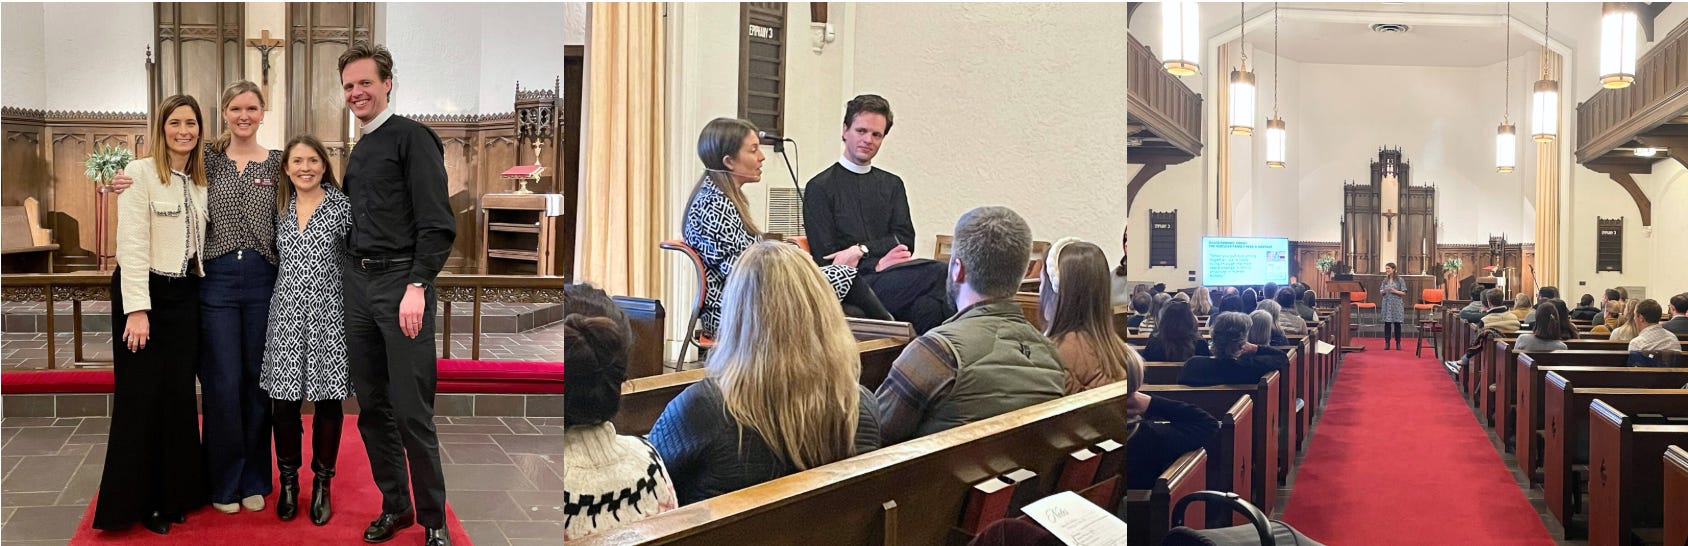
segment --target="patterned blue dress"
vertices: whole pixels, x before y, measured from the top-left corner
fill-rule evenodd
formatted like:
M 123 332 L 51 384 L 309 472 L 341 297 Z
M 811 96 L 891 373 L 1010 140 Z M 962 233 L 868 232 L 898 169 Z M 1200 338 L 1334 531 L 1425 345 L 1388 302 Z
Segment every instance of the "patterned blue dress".
M 346 252 L 346 235 L 350 226 L 350 205 L 347 196 L 335 187 L 324 184 L 325 197 L 308 220 L 304 230 L 298 229 L 296 196 L 290 201 L 286 212 L 276 216 L 276 243 L 279 265 L 272 301 L 260 385 L 274 400 L 313 401 L 345 399 L 348 394 L 348 366 L 342 295 L 342 263 Z
M 729 197 L 718 188 L 710 178 L 703 185 L 686 211 L 683 223 L 683 238 L 686 244 L 696 250 L 705 266 L 707 289 L 702 309 L 702 331 L 712 335 L 716 331 L 721 315 L 721 300 L 724 289 L 733 267 L 740 255 L 760 240 L 744 227 L 743 219 Z M 844 265 L 827 265 L 820 268 L 823 275 L 841 301 L 856 279 L 857 269 Z
M 1404 322 L 1404 301 L 1402 296 L 1394 294 L 1382 294 L 1381 301 L 1379 308 L 1382 322 L 1389 322 L 1400 323 Z M 1382 289 L 1391 289 L 1405 291 L 1404 279 L 1397 277 L 1393 280 L 1385 280 L 1380 286 L 1380 294 Z

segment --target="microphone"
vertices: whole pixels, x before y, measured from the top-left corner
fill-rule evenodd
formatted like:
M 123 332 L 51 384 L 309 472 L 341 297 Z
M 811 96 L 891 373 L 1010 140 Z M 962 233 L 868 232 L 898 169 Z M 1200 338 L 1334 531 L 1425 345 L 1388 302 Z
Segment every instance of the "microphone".
M 784 153 L 784 142 L 795 142 L 794 140 L 783 137 L 775 133 L 768 131 L 759 131 L 758 136 L 761 144 L 772 146 L 775 152 Z

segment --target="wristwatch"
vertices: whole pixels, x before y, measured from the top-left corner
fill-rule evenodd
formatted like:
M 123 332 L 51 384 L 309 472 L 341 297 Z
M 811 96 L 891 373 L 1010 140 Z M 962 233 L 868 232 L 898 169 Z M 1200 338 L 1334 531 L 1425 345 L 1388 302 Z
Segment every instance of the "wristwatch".
M 864 244 L 857 244 L 856 248 L 863 256 L 869 253 L 868 247 Z
M 425 288 L 425 287 L 424 283 L 420 282 L 414 282 L 409 284 L 413 285 L 412 286 L 420 288 Z

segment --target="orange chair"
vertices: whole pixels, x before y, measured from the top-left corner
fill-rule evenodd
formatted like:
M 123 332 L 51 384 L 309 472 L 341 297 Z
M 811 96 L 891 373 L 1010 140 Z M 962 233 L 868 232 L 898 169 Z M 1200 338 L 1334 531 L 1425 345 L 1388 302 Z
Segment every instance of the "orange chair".
M 715 345 L 713 339 L 696 330 L 701 317 L 701 309 L 706 297 L 708 286 L 706 269 L 697 251 L 681 240 L 666 240 L 659 243 L 660 248 L 683 253 L 693 266 L 697 283 L 696 295 L 688 324 L 684 332 L 685 338 L 673 366 L 673 371 L 680 371 L 684 363 L 684 356 L 689 346 L 698 346 L 700 356 Z
M 1421 356 L 1422 342 L 1425 332 L 1430 331 L 1433 353 L 1440 360 L 1439 345 L 1438 341 L 1442 331 L 1441 322 L 1435 318 L 1436 314 L 1432 312 L 1432 319 L 1427 320 L 1422 318 L 1422 312 L 1428 310 L 1434 311 L 1439 308 L 1445 299 L 1445 295 L 1443 289 L 1422 289 L 1421 294 L 1421 302 L 1414 305 L 1415 319 L 1418 325 L 1418 331 L 1415 342 L 1415 356 Z
M 1374 310 L 1374 315 L 1378 304 L 1367 301 L 1369 292 L 1349 292 L 1349 301 L 1354 311 L 1354 323 L 1352 329 L 1357 332 L 1362 329 L 1362 323 L 1359 319 L 1360 315 L 1359 310 Z
M 812 252 L 811 251 L 807 236 L 794 236 L 786 238 L 786 241 L 795 244 L 799 247 L 806 253 Z

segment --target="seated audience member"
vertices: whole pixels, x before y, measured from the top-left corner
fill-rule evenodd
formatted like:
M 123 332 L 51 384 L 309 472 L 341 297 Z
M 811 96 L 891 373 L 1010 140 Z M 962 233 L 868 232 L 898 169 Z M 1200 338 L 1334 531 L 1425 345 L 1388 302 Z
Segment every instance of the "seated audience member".
M 723 292 L 724 310 L 715 348 L 708 353 L 706 377 L 682 391 L 664 410 L 648 436 L 672 475 L 681 505 L 690 504 L 875 449 L 879 446 L 878 409 L 872 394 L 859 384 L 860 362 L 856 344 L 833 292 L 808 255 L 794 245 L 769 241 L 752 245 L 739 258 Z
M 1050 246 L 1048 266 L 1042 270 L 1040 288 L 1041 314 L 1047 327 L 1045 335 L 1056 344 L 1065 373 L 1065 393 L 1072 394 L 1118 381 L 1126 377 L 1126 361 L 1133 352 L 1115 332 L 1112 323 L 1112 309 L 1104 295 L 1111 289 L 1105 255 L 1096 245 L 1066 236 Z
M 1165 283 L 1157 283 L 1153 285 L 1151 291 L 1151 295 L 1158 295 L 1166 292 L 1166 287 Z
M 1187 293 L 1181 292 L 1174 292 L 1172 296 L 1172 301 L 1182 301 L 1187 303 L 1190 301 L 1190 297 Z
M 1565 323 L 1561 311 L 1553 301 L 1545 301 L 1537 306 L 1532 312 L 1538 320 L 1532 332 L 1520 335 L 1514 345 L 1515 350 L 1526 351 L 1542 351 L 1565 350 L 1567 346 L 1564 341 L 1566 337 L 1564 330 Z
M 1319 320 L 1316 308 L 1316 294 L 1310 289 L 1297 287 L 1299 297 L 1294 308 L 1298 315 L 1305 321 L 1315 321 Z
M 1213 416 L 1196 406 L 1170 398 L 1154 397 L 1140 390 L 1143 377 L 1142 363 L 1133 361 L 1127 372 L 1131 393 L 1127 403 L 1127 419 L 1139 420 L 1136 429 L 1127 441 L 1126 465 L 1127 489 L 1151 489 L 1158 475 L 1184 454 L 1204 446 L 1218 430 L 1220 424 Z
M 1666 330 L 1674 334 L 1688 334 L 1688 293 L 1682 293 L 1674 296 L 1669 300 L 1672 316 L 1666 321 L 1662 325 Z
M 1661 323 L 1663 312 L 1662 306 L 1655 300 L 1649 299 L 1638 302 L 1629 322 L 1637 334 L 1629 340 L 1628 351 L 1680 351 L 1681 345 L 1675 334 L 1663 328 Z
M 1127 281 L 1128 269 L 1128 241 L 1122 241 L 1122 253 L 1117 266 L 1112 270 L 1111 283 L 1111 306 L 1117 306 L 1130 305 L 1131 297 L 1134 293 Z
M 1607 333 L 1619 326 L 1618 322 L 1623 314 L 1624 293 L 1614 288 L 1604 291 L 1601 304 L 1602 314 L 1598 322 L 1604 324 L 1607 328 Z
M 625 315 L 604 292 L 588 285 L 569 285 L 565 287 L 564 347 L 567 366 L 564 371 L 568 394 L 564 399 L 563 465 L 569 478 L 564 487 L 565 518 L 564 539 L 576 539 L 678 507 L 672 479 L 654 447 L 638 436 L 617 435 L 611 420 L 617 412 L 632 341 L 632 332 Z
M 1144 334 L 1152 334 L 1157 326 L 1161 310 L 1171 301 L 1172 297 L 1165 292 L 1153 294 L 1146 317 L 1139 325 L 1139 333 Z
M 1558 299 L 1558 292 L 1556 288 L 1551 286 L 1544 286 L 1539 288 L 1536 295 L 1538 303 L 1544 303 Z M 1534 324 L 1535 320 L 1535 309 L 1533 306 L 1522 320 L 1526 328 Z
M 1210 354 L 1207 341 L 1201 337 L 1196 325 L 1196 317 L 1192 312 L 1189 304 L 1184 302 L 1172 302 L 1162 312 L 1162 325 L 1149 338 L 1147 345 L 1141 354 L 1144 360 L 1155 362 L 1183 362 L 1195 356 L 1206 356 Z
M 1288 287 L 1279 289 L 1274 300 L 1280 309 L 1276 314 L 1280 330 L 1286 334 L 1305 334 L 1307 329 L 1306 321 L 1296 310 L 1297 299 L 1295 289 Z
M 1250 343 L 1251 318 L 1241 313 L 1226 312 L 1216 316 L 1212 330 L 1212 351 L 1215 356 L 1192 358 L 1185 363 L 1179 374 L 1178 383 L 1187 386 L 1206 386 L 1228 384 L 1253 384 L 1269 372 L 1284 370 L 1288 363 L 1287 354 L 1271 347 Z
M 967 211 L 956 223 L 948 272 L 950 292 L 960 313 L 912 341 L 895 362 L 876 395 L 883 418 L 881 428 L 886 445 L 927 435 L 1064 396 L 1065 372 L 1053 343 L 1027 321 L 1019 305 L 1013 299 L 1028 265 L 1031 248 L 1031 230 L 1021 216 L 1006 207 L 988 206 Z
M 1198 316 L 1211 315 L 1214 303 L 1213 297 L 1208 288 L 1204 286 L 1199 286 L 1195 288 L 1191 301 L 1191 311 Z
M 1151 298 L 1147 293 L 1141 292 L 1134 294 L 1131 298 L 1131 305 L 1133 313 L 1127 320 L 1127 327 L 1134 329 L 1139 328 L 1148 316 Z
M 1251 287 L 1241 291 L 1239 295 L 1241 299 L 1242 307 L 1238 312 L 1246 313 L 1250 312 L 1256 308 L 1260 300 L 1260 297 L 1257 291 Z
M 1251 330 L 1249 341 L 1258 345 L 1271 346 L 1289 345 L 1287 339 L 1278 329 L 1276 320 L 1269 309 L 1262 308 L 1256 310 L 1249 315 L 1251 320 Z M 1260 303 L 1275 305 L 1270 299 Z
M 1570 340 L 1580 338 L 1579 330 L 1575 324 L 1571 321 L 1567 304 L 1563 299 L 1553 299 L 1552 302 L 1558 310 L 1561 324 L 1561 335 L 1563 340 Z
M 1245 308 L 1245 303 L 1242 297 L 1237 294 L 1228 294 L 1222 297 L 1218 305 L 1209 316 L 1208 321 L 1208 327 L 1212 327 L 1218 315 L 1227 312 L 1233 312 L 1246 315 L 1253 308 L 1250 306 Z
M 1532 294 L 1520 292 L 1515 297 L 1514 304 L 1510 311 L 1522 324 L 1529 313 L 1535 307 L 1535 299 Z
M 1590 294 L 1585 294 L 1580 298 L 1578 306 L 1570 311 L 1569 318 L 1584 321 L 1593 321 L 1600 315 L 1601 309 L 1593 305 L 1593 296 Z
M 1471 300 L 1458 314 L 1460 320 L 1480 325 L 1482 316 L 1488 314 L 1489 308 L 1484 305 L 1483 296 L 1485 290 L 1480 286 L 1473 289 L 1470 295 Z
M 1494 328 L 1504 333 L 1511 333 L 1516 331 L 1522 326 L 1516 315 L 1511 314 L 1509 308 L 1504 305 L 1503 294 L 1499 289 L 1489 289 L 1482 292 L 1481 300 L 1485 311 L 1472 322 L 1483 328 Z
M 1634 316 L 1641 300 L 1630 299 L 1623 302 L 1623 309 L 1619 317 L 1619 325 L 1609 331 L 1609 339 L 1613 341 L 1631 341 L 1639 332 L 1634 323 Z

